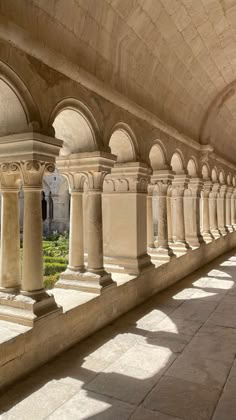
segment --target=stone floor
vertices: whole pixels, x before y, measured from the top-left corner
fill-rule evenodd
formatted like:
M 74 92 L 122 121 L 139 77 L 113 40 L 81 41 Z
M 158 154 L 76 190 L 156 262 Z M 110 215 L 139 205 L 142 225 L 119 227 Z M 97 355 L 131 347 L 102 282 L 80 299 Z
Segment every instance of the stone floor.
M 236 264 L 236 253 L 231 253 L 185 279 L 124 316 L 46 365 L 37 370 L 25 379 L 13 386 L 0 396 L 0 419 L 35 420 L 48 418 L 52 420 L 89 419 L 170 420 L 179 419 L 198 420 L 203 419 L 226 420 L 236 420 Z

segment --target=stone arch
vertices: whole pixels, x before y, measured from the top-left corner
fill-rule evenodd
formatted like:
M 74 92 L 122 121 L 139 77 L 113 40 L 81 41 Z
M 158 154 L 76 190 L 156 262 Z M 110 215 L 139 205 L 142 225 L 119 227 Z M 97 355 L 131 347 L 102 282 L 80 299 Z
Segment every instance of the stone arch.
M 135 136 L 133 132 L 129 126 L 123 123 L 118 123 L 113 127 L 110 138 L 109 142 L 109 146 L 111 150 L 111 153 L 117 156 L 117 162 L 124 163 L 137 161 L 138 149 L 138 144 Z
M 61 150 L 61 155 L 66 156 L 73 153 L 90 152 L 104 149 L 100 139 L 98 124 L 89 108 L 82 102 L 73 98 L 67 98 L 58 103 L 52 112 L 49 121 L 49 126 L 52 125 L 55 131 L 56 137 L 62 139 L 64 142 L 63 147 Z
M 196 160 L 194 157 L 191 157 L 188 162 L 187 166 L 187 170 L 188 174 L 191 178 L 199 176 L 198 175 L 198 168 Z
M 153 170 L 157 170 L 161 169 L 166 168 L 167 164 L 166 151 L 164 147 L 160 141 L 157 141 L 151 148 L 149 154 L 149 158 L 151 166 Z
M 182 174 L 185 172 L 185 168 L 184 159 L 181 152 L 178 150 L 176 150 L 173 154 L 171 160 L 171 166 L 173 171 L 177 173 L 175 174 Z
M 223 169 L 222 168 L 219 174 L 219 180 L 220 184 L 224 184 L 225 182 L 225 173 Z
M 41 127 L 41 120 L 39 112 L 28 89 L 20 78 L 11 68 L 1 61 L 0 62 L 0 136 L 4 136 L 32 130 L 39 130 Z
M 218 182 L 218 171 L 216 167 L 215 166 L 212 170 L 211 174 L 211 178 L 213 182 Z
M 210 168 L 208 164 L 206 163 L 205 162 L 202 166 L 201 173 L 203 179 L 206 180 L 204 179 L 209 179 L 210 177 Z

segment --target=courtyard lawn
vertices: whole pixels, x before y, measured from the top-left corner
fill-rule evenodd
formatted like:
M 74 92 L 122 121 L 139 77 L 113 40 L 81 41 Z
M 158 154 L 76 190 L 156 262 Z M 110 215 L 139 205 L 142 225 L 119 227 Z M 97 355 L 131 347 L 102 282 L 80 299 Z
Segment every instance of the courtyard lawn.
M 43 249 L 44 271 L 44 288 L 48 289 L 52 288 L 58 279 L 60 275 L 66 268 L 68 261 L 69 243 L 68 234 L 60 235 L 55 233 L 51 237 L 47 238 L 43 241 Z

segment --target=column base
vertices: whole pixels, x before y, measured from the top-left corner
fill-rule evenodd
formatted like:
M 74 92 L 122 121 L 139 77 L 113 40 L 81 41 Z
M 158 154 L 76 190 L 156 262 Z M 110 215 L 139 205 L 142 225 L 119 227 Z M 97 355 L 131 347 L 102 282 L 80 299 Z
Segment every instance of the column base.
M 151 261 L 150 255 L 146 254 L 144 254 L 144 255 L 132 258 L 119 257 L 104 257 L 104 265 L 107 270 L 112 273 L 123 273 L 132 275 L 136 276 L 140 274 L 144 271 L 148 270 L 154 267 L 154 266 Z
M 231 225 L 227 225 L 227 231 L 230 233 L 232 233 L 234 230 L 233 226 Z
M 171 248 L 173 251 L 177 256 L 181 256 L 187 253 L 190 249 L 189 245 L 185 242 L 179 242 L 177 241 L 176 243 L 175 241 L 171 247 Z
M 222 236 L 219 230 L 217 229 L 213 229 L 212 228 L 211 233 L 214 239 L 218 239 Z
M 151 257 L 151 261 L 155 264 L 156 263 L 168 263 L 171 259 L 176 258 L 176 256 L 173 251 L 170 247 L 166 247 L 158 246 L 160 247 L 152 248 L 149 253 Z
M 59 288 L 76 290 L 81 291 L 93 293 L 100 294 L 108 288 L 116 286 L 116 282 L 112 281 L 111 274 L 106 272 L 105 270 L 101 270 L 101 272 L 95 273 L 87 271 L 83 272 L 77 272 L 70 270 L 68 267 L 65 272 L 60 274 L 60 279 L 56 282 L 55 287 Z
M 3 320 L 20 324 L 33 327 L 36 322 L 45 317 L 62 313 L 62 308 L 56 304 L 54 296 L 43 290 L 42 291 L 32 292 L 22 292 L 18 294 L 14 294 L 4 293 L 0 292 L 0 319 Z
M 202 235 L 203 239 L 205 243 L 209 243 L 214 240 L 214 239 L 213 235 L 209 232 L 203 232 Z
M 200 246 L 203 242 L 203 238 L 202 236 L 196 237 L 197 236 L 192 237 L 188 237 L 190 236 L 186 237 L 186 241 L 191 248 L 195 248 Z
M 228 231 L 227 231 L 226 227 L 221 227 L 223 228 L 219 228 L 219 229 L 221 236 L 223 236 L 227 235 Z

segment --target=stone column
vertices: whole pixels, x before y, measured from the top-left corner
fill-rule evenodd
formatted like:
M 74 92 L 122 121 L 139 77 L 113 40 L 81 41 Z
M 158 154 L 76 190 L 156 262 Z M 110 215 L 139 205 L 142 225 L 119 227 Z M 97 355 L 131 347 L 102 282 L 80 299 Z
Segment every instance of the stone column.
M 210 231 L 212 235 L 215 239 L 219 238 L 221 236 L 220 232 L 218 228 L 217 206 L 217 198 L 220 186 L 220 184 L 218 183 L 213 183 L 212 189 L 209 195 L 209 207 L 210 227 Z
M 154 237 L 153 218 L 153 186 L 149 185 L 148 187 L 147 202 L 147 246 L 148 250 L 153 250 L 154 246 Z
M 13 165 L 5 165 L 1 165 L 1 191 L 2 195 L 1 200 L 1 241 L 0 256 L 1 260 L 0 265 L 0 292 L 11 293 L 17 293 L 20 287 L 20 237 L 19 214 L 19 195 L 20 175 L 17 166 Z
M 66 271 L 62 273 L 60 279 L 56 285 L 58 287 L 67 288 L 95 293 L 100 293 L 107 287 L 117 285 L 113 281 L 110 274 L 104 270 L 103 261 L 103 229 L 102 200 L 103 182 L 106 175 L 110 172 L 115 160 L 114 156 L 105 152 L 93 152 L 89 153 L 72 154 L 68 157 L 62 157 L 57 160 L 57 166 L 60 172 L 67 176 L 72 193 L 71 196 L 71 216 L 69 265 Z M 87 254 L 88 252 L 86 271 L 84 267 L 84 232 L 86 236 Z M 86 206 L 83 198 L 82 191 L 86 185 Z
M 222 235 L 226 235 L 228 230 L 227 231 L 226 222 L 226 192 L 227 186 L 225 185 L 220 185 L 220 186 L 217 198 L 217 214 L 218 224 L 218 228 L 221 234 Z
M 36 316 L 42 316 L 57 311 L 58 309 L 53 296 L 46 293 L 43 284 L 43 258 L 42 235 L 42 215 L 41 202 L 42 182 L 44 174 L 54 172 L 54 164 L 36 160 L 22 161 L 20 165 L 23 180 L 24 202 L 24 220 L 23 243 L 22 279 L 21 294 L 30 298 L 29 302 L 31 303 L 33 312 Z
M 0 297 L 0 319 L 4 319 L 23 324 L 33 326 L 36 321 L 41 318 L 53 314 L 61 312 L 61 308 L 56 305 L 54 297 L 45 291 L 43 285 L 42 224 L 42 214 L 41 197 L 43 176 L 48 172 L 51 173 L 54 169 L 55 156 L 59 154 L 60 149 L 62 145 L 62 141 L 34 132 L 28 132 L 6 137 L 5 136 L 4 142 L 0 143 L 0 159 L 6 173 L 10 170 L 20 175 L 24 193 L 24 211 L 23 222 L 24 226 L 23 239 L 23 254 L 22 269 L 21 290 L 19 294 L 12 294 L 10 299 L 3 298 L 4 292 Z M 14 216 L 11 225 L 6 228 L 11 230 L 12 242 L 16 242 L 15 247 L 12 243 L 10 248 L 12 262 L 15 258 L 15 275 L 14 284 L 19 283 L 19 249 L 17 232 L 19 225 L 19 218 L 13 222 Z M 6 194 L 3 211 L 8 211 L 10 204 L 14 214 L 18 213 L 16 196 Z M 7 241 L 4 240 L 4 249 L 2 253 L 7 262 L 6 251 Z M 2 267 L 2 275 L 4 272 L 4 264 Z
M 70 218 L 69 241 L 69 262 L 65 272 L 61 273 L 59 281 L 56 283 L 56 287 L 68 289 L 75 289 L 80 288 L 80 282 L 82 273 L 85 271 L 84 264 L 84 234 L 83 211 L 83 189 L 86 178 L 85 174 L 81 172 L 73 172 L 73 168 L 67 170 L 63 169 L 59 171 L 67 180 L 69 185 L 70 199 Z
M 233 232 L 234 229 L 233 228 L 231 214 L 231 200 L 233 192 L 233 186 L 227 186 L 226 195 L 226 227 L 228 231 L 229 232 Z
M 73 271 L 78 272 L 84 271 L 84 257 L 83 234 L 83 204 L 82 206 L 83 191 L 71 190 L 71 195 L 70 218 L 70 225 L 69 248 L 69 263 L 68 268 Z
M 175 254 L 181 255 L 185 253 L 190 248 L 186 241 L 185 236 L 184 208 L 184 192 L 187 187 L 188 182 L 188 178 L 183 174 L 179 175 L 175 175 L 174 179 L 172 182 L 172 199 L 174 202 L 173 208 L 175 213 L 173 217 L 176 222 L 175 226 L 174 239 L 174 243 L 172 247 Z
M 208 180 L 204 180 L 203 186 L 202 197 L 202 234 L 203 238 L 206 243 L 212 241 L 213 237 L 210 230 L 210 210 L 209 197 L 212 187 L 212 183 L 210 179 Z
M 133 275 L 137 275 L 144 271 L 153 267 L 150 257 L 147 253 L 147 191 L 148 183 L 150 179 L 149 170 L 146 164 L 138 162 L 131 162 L 127 163 L 116 163 L 110 174 L 105 178 L 103 200 L 104 224 L 104 243 L 105 267 L 113 272 L 127 273 Z
M 234 230 L 236 230 L 236 209 L 235 205 L 236 201 L 236 189 L 234 186 L 233 188 L 233 192 L 231 198 L 231 223 L 233 227 Z
M 172 193 L 172 186 L 170 185 L 167 190 L 167 221 L 168 239 L 168 244 L 172 244 L 173 242 L 173 234 L 172 217 L 172 201 L 171 197 Z
M 173 174 L 172 171 L 166 170 L 154 171 L 153 175 L 151 178 L 151 182 L 157 185 L 158 195 L 158 239 L 155 243 L 156 250 L 152 257 L 153 262 L 166 262 L 170 261 L 170 257 L 174 257 L 174 254 L 168 243 L 168 226 L 167 203 L 167 192 L 173 178 Z
M 201 192 L 203 184 L 202 180 L 199 178 L 191 178 L 188 184 L 188 188 L 185 190 L 184 197 L 184 203 L 185 225 L 185 230 L 186 240 L 191 247 L 198 247 L 204 241 L 200 232 L 200 204 Z

